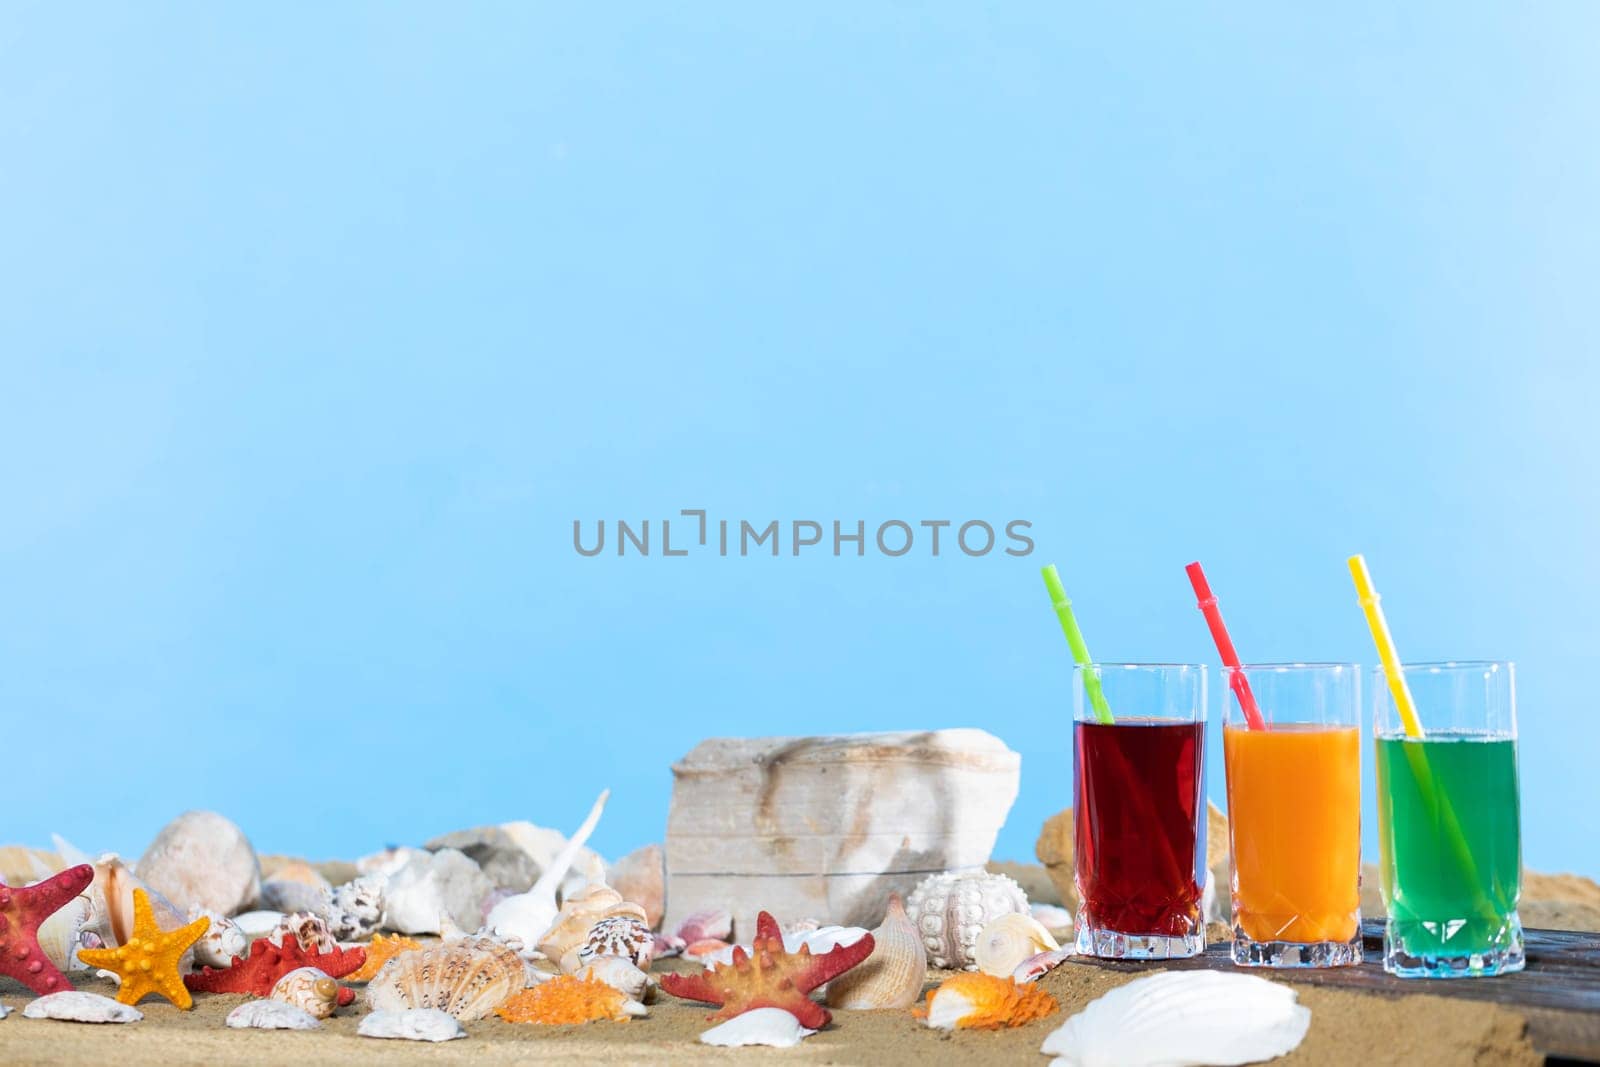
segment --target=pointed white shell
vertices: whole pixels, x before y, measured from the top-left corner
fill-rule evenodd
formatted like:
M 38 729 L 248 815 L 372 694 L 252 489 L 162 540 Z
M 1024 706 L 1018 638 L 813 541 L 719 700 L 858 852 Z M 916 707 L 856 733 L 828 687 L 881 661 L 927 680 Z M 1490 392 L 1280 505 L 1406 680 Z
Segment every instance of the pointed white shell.
M 864 961 L 827 984 L 826 996 L 829 1006 L 849 1010 L 903 1009 L 912 1006 L 921 995 L 927 968 L 926 950 L 914 926 L 909 919 L 898 894 L 891 894 L 884 921 L 873 931 L 874 943 L 872 954 Z
M 518 940 L 531 950 L 538 945 L 557 919 L 559 912 L 556 901 L 556 890 L 565 877 L 578 853 L 596 826 L 609 796 L 609 790 L 603 790 L 582 825 L 528 891 L 507 898 L 496 905 L 485 919 L 485 928 L 497 935 Z
M 1027 914 L 1011 913 L 996 917 L 983 927 L 972 948 L 972 959 L 980 972 L 997 977 L 1008 977 L 1027 960 L 1040 953 L 1058 950 L 1060 946 L 1053 936 L 1036 920 Z
M 708 1045 L 731 1047 L 758 1045 L 782 1048 L 798 1046 L 803 1039 L 817 1032 L 803 1027 L 794 1015 L 782 1009 L 768 1007 L 746 1011 L 700 1035 L 699 1040 Z
M 1311 1016 L 1310 1010 L 1297 1004 L 1294 989 L 1252 976 L 1208 971 L 1164 972 L 1130 982 L 1101 996 L 1047 1037 L 1040 1051 L 1056 1057 L 1052 1067 L 1187 1067 L 1191 1065 L 1237 1065 L 1273 1059 L 1297 1048 L 1306 1035 Z
M 225 1025 L 231 1028 L 243 1029 L 248 1028 L 272 1030 L 307 1030 L 319 1028 L 322 1024 L 317 1018 L 295 1005 L 280 1000 L 265 999 L 248 1001 L 231 1010 L 225 1020 Z
M 362 1018 L 357 1030 L 360 1036 L 372 1038 L 440 1042 L 467 1036 L 464 1028 L 455 1018 L 437 1009 L 426 1008 L 399 1011 L 383 1010 L 375 1011 Z
M 142 1020 L 143 1014 L 135 1008 L 97 994 L 69 990 L 40 997 L 27 1004 L 23 1010 L 24 1018 L 45 1019 L 90 1023 L 127 1023 Z

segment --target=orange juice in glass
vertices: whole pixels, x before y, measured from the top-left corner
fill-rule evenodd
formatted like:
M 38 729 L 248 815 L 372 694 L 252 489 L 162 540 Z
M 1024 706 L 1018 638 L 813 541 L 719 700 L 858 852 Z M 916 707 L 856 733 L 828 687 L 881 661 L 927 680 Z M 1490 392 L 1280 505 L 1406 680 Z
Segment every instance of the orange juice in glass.
M 1359 668 L 1351 663 L 1224 666 L 1224 745 L 1232 858 L 1232 959 L 1238 965 L 1291 968 L 1353 965 L 1362 960 L 1359 900 L 1361 859 L 1360 806 Z M 1265 728 L 1250 729 L 1235 696 L 1232 675 L 1236 671 L 1245 677 L 1260 709 Z

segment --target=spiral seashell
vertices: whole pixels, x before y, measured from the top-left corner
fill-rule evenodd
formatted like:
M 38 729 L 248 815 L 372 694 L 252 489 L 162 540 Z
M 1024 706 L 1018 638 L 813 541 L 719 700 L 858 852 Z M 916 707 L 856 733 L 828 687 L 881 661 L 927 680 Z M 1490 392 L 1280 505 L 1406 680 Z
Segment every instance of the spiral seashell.
M 374 1011 L 402 1011 L 419 1008 L 438 1008 L 464 1022 L 484 1018 L 514 993 L 523 989 L 528 981 L 526 968 L 515 950 L 486 937 L 451 942 L 420 951 L 404 952 L 387 962 L 368 985 L 367 1002 Z
M 340 940 L 364 940 L 371 937 L 380 927 L 383 910 L 383 891 L 386 880 L 382 876 L 363 875 L 334 889 L 329 910 L 328 926 L 332 934 Z
M 284 916 L 268 936 L 272 943 L 281 947 L 287 942 L 297 943 L 303 949 L 320 953 L 336 950 L 340 946 L 323 917 L 307 911 Z
M 644 922 L 646 916 L 642 907 L 624 900 L 619 892 L 608 886 L 596 883 L 588 886 L 573 897 L 563 902 L 558 917 L 541 939 L 537 947 L 541 953 L 553 960 L 560 960 L 584 943 L 595 925 L 605 919 L 620 916 L 629 916 Z
M 972 950 L 973 961 L 982 973 L 998 977 L 1011 977 L 1021 964 L 1040 953 L 1058 950 L 1060 946 L 1053 936 L 1036 920 L 1027 914 L 1009 913 L 995 918 L 982 928 Z
M 581 968 L 575 973 L 575 977 L 585 980 L 596 979 L 617 990 L 632 1000 L 647 1004 L 654 999 L 657 983 L 653 978 L 630 960 L 615 956 L 600 956 Z
M 190 920 L 204 915 L 211 920 L 206 931 L 194 946 L 194 961 L 197 966 L 209 966 L 223 969 L 229 966 L 234 958 L 247 955 L 248 941 L 244 933 L 234 921 L 213 911 L 202 909 L 191 909 Z
M 642 919 L 629 915 L 616 915 L 601 920 L 593 926 L 582 944 L 575 950 L 562 957 L 563 969 L 567 969 L 569 960 L 575 960 L 577 968 L 589 964 L 598 958 L 610 956 L 623 958 L 641 967 L 648 965 L 653 950 L 654 936 Z
M 874 945 L 872 953 L 866 960 L 828 983 L 826 996 L 829 1006 L 850 1010 L 906 1009 L 915 1003 L 921 994 L 927 967 L 926 948 L 906 913 L 899 894 L 891 894 L 883 923 L 873 931 Z
M 272 988 L 269 998 L 295 1006 L 318 1020 L 332 1016 L 337 1005 L 339 984 L 326 973 L 316 967 L 303 967 L 287 972 Z
M 918 929 L 933 966 L 943 969 L 977 969 L 971 953 L 983 928 L 989 921 L 1008 913 L 1029 913 L 1028 901 L 1020 886 L 1007 876 L 976 871 L 964 873 L 947 873 L 931 876 L 918 885 L 906 902 L 907 915 Z

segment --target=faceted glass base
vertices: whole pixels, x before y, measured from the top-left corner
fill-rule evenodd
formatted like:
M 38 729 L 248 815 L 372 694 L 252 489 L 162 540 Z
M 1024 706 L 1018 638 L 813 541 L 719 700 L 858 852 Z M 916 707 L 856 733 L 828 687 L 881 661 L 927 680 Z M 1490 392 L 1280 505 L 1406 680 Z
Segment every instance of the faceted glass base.
M 1364 960 L 1358 921 L 1356 933 L 1349 942 L 1325 941 L 1308 943 L 1283 941 L 1256 941 L 1249 938 L 1239 926 L 1234 925 L 1231 952 L 1232 961 L 1239 966 L 1289 969 L 1304 968 L 1323 968 L 1358 965 Z
M 1489 948 L 1462 953 L 1409 952 L 1406 944 L 1434 946 L 1439 945 L 1438 924 L 1430 923 L 1390 921 L 1385 928 L 1383 965 L 1388 973 L 1404 978 L 1461 978 L 1486 977 L 1523 971 L 1526 963 L 1523 932 L 1518 913 L 1512 912 L 1507 916 Z
M 1187 935 L 1165 935 L 1133 934 L 1092 927 L 1081 910 L 1075 927 L 1077 931 L 1075 949 L 1078 954 L 1110 959 L 1149 960 L 1186 958 L 1202 954 L 1205 946 L 1203 927 Z

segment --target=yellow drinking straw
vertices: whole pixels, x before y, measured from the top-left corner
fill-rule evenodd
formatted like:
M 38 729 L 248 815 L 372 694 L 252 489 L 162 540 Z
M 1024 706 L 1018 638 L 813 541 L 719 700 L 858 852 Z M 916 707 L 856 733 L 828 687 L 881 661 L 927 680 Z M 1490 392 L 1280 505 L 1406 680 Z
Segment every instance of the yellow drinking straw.
M 1381 599 L 1375 590 L 1363 555 L 1357 554 L 1348 558 L 1348 564 L 1393 698 L 1407 736 L 1416 739 L 1423 738 L 1423 730 L 1410 691 L 1403 674 L 1399 657 L 1380 604 Z

